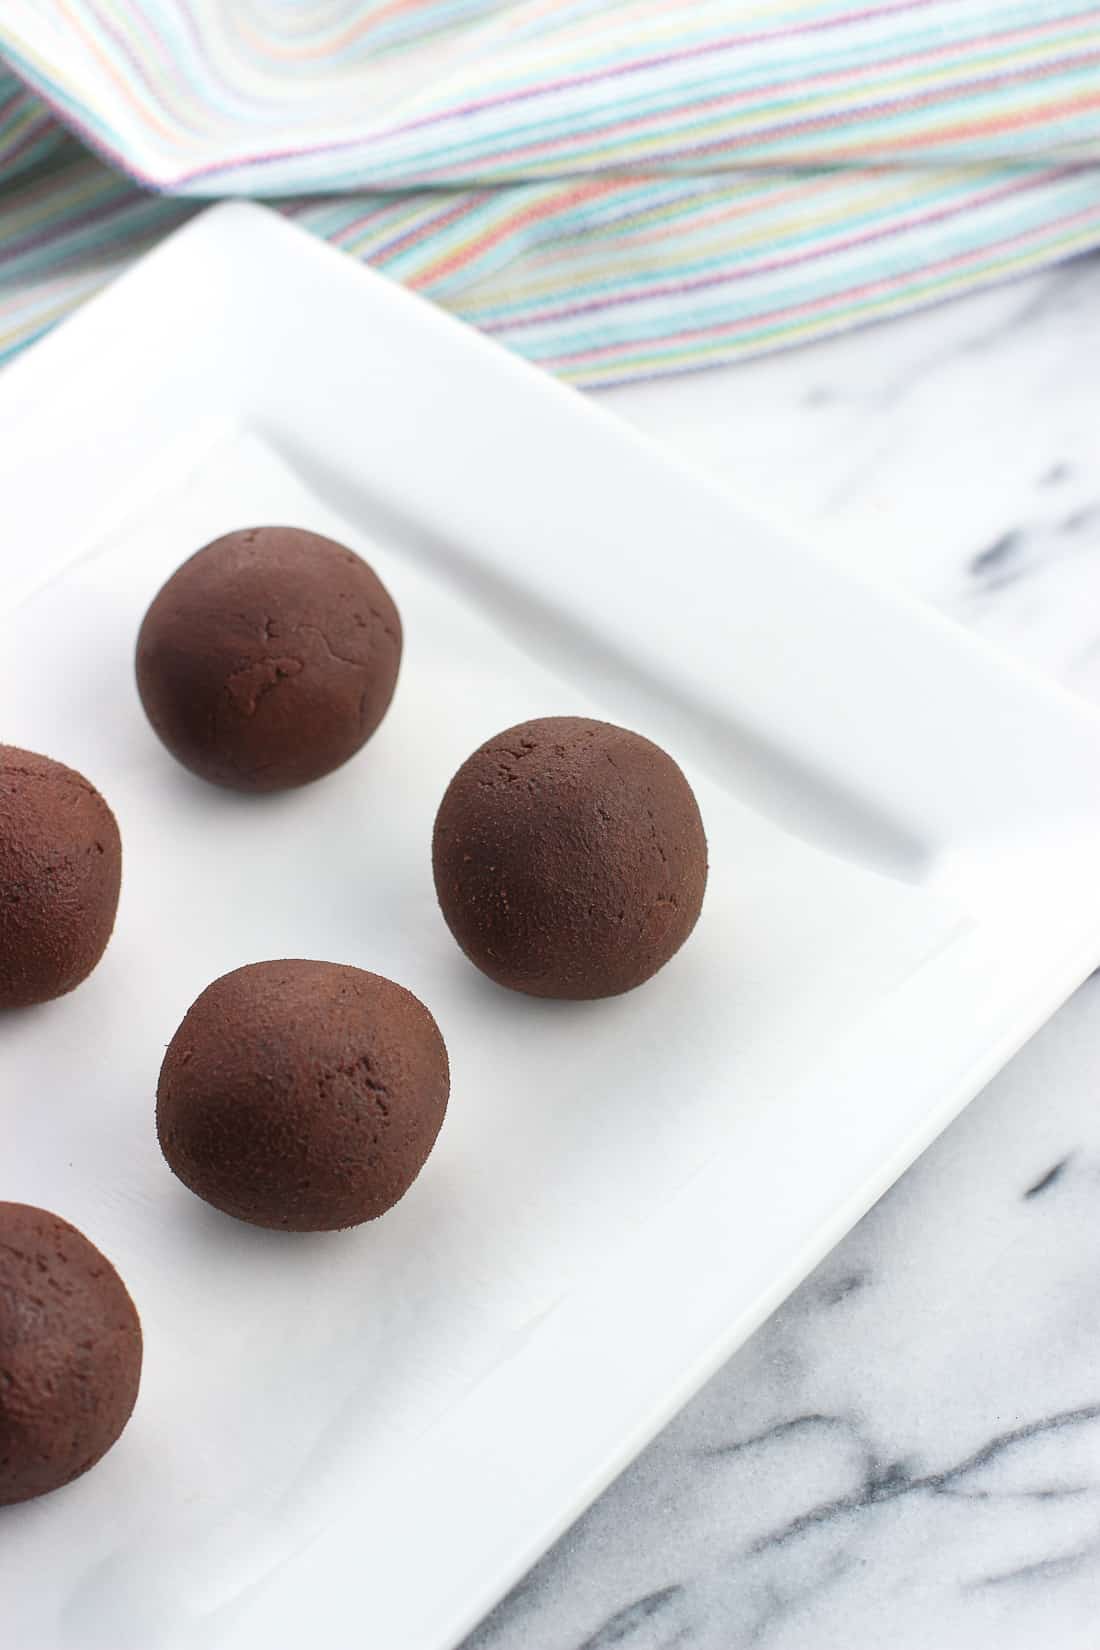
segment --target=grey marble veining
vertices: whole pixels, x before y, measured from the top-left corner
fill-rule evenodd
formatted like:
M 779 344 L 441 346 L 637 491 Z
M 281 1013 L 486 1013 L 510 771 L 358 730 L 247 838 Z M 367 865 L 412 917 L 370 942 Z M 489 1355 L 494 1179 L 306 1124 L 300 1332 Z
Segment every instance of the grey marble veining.
M 466 1642 L 466 1650 L 932 1650 L 1095 1650 L 1100 1644 L 1100 978 L 1093 978 L 1029 1045 Z M 745 367 L 614 393 L 607 401 L 624 416 L 731 483 L 753 508 L 812 540 L 824 553 L 871 577 L 893 582 L 1100 702 L 1100 258 L 1089 258 L 972 300 Z

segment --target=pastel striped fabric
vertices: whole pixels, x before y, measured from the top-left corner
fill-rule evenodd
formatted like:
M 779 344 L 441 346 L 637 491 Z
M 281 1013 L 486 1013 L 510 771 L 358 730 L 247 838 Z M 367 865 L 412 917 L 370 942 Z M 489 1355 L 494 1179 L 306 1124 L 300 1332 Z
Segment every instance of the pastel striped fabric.
M 0 10 L 0 359 L 25 346 L 204 201 L 235 194 L 264 198 L 309 229 L 404 282 L 546 367 L 584 385 L 609 384 L 775 349 L 934 301 L 1100 245 L 1100 5 L 1076 0 L 441 0 L 5 0 Z

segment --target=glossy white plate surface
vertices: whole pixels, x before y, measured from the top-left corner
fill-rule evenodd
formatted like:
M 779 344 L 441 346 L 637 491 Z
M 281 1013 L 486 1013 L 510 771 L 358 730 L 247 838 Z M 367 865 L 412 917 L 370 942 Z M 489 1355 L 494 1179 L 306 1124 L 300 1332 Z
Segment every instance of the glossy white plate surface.
M 117 1263 L 143 1312 L 148 1360 L 138 1410 L 121 1443 L 95 1472 L 56 1496 L 0 1513 L 3 1640 L 20 1650 L 361 1650 L 446 1650 L 794 1284 L 1100 958 L 1100 724 L 1091 713 L 915 607 L 848 579 L 743 515 L 734 499 L 668 461 L 602 411 L 259 208 L 231 204 L 197 220 L 0 377 L 0 736 L 79 766 L 117 809 L 126 853 L 120 924 L 103 965 L 72 998 L 0 1022 L 1 1197 L 46 1204 L 83 1228 Z M 152 1101 L 162 1049 L 198 990 L 233 965 L 278 955 L 334 958 L 391 975 L 425 998 L 449 1040 L 455 1086 L 432 1162 L 394 1213 L 359 1232 L 303 1238 L 254 1231 L 213 1214 L 170 1178 L 154 1142 Z M 497 991 L 466 965 L 437 916 L 428 857 L 433 810 L 454 767 L 480 740 L 523 717 L 573 711 L 621 720 L 669 746 L 695 783 L 711 843 L 711 884 L 697 935 L 657 981 L 624 999 L 582 1006 L 538 1002 Z M 147 729 L 132 686 L 132 645 L 145 604 L 180 559 L 217 532 L 263 521 L 295 522 L 349 541 L 374 563 L 402 609 L 407 649 L 394 708 L 365 752 L 337 775 L 303 792 L 252 800 L 209 789 L 174 766 Z

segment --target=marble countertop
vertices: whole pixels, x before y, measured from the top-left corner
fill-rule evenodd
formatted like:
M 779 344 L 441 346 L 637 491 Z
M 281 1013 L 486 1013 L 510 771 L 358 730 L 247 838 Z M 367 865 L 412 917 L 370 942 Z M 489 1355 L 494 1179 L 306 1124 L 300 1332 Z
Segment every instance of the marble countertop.
M 466 1642 L 470 1650 L 915 1650 L 1097 1650 L 1100 1631 L 1100 979 L 1095 976 L 1040 1033 Z M 896 583 L 1100 704 L 1100 258 L 1092 257 L 975 298 L 776 358 L 607 395 L 614 410 L 732 485 L 749 506 L 870 577 Z

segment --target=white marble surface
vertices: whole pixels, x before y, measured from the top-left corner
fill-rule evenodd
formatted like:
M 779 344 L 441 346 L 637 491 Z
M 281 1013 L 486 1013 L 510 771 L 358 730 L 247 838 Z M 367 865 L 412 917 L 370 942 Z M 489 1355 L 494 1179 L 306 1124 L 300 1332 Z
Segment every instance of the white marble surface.
M 1100 976 L 1089 982 L 473 1635 L 465 1650 L 903 1650 L 1095 1650 L 1100 1643 Z M 608 396 L 616 411 L 730 482 L 757 510 L 795 529 L 842 563 L 904 587 L 1100 703 L 1100 259 L 1094 258 L 953 306 L 771 360 Z

